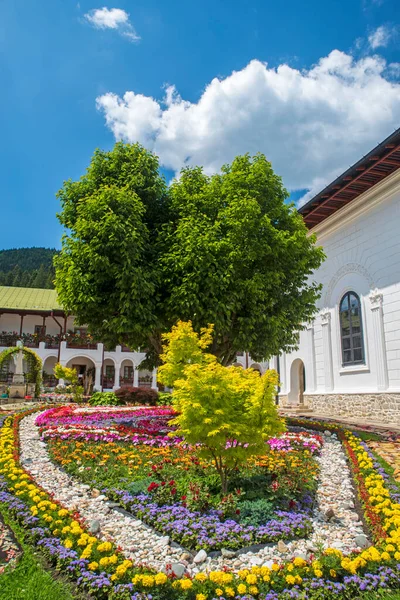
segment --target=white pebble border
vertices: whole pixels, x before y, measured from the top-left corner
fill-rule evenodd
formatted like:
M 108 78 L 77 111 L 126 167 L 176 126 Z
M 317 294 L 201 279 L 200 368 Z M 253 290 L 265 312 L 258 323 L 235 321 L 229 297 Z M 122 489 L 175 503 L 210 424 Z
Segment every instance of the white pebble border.
M 77 511 L 88 525 L 94 521 L 99 521 L 100 527 L 99 538 L 112 541 L 121 549 L 124 554 L 136 564 L 143 564 L 158 570 L 164 569 L 166 564 L 179 563 L 183 564 L 189 574 L 204 571 L 218 570 L 225 565 L 235 571 L 254 565 L 270 565 L 272 561 L 278 562 L 296 556 L 304 556 L 321 547 L 335 547 L 347 553 L 357 548 L 355 540 L 356 536 L 363 533 L 362 525 L 354 508 L 354 496 L 350 472 L 341 444 L 334 435 L 324 435 L 324 443 L 320 455 L 317 459 L 320 465 L 320 475 L 316 507 L 312 518 L 313 532 L 308 539 L 287 542 L 285 552 L 279 552 L 276 545 L 270 545 L 256 552 L 243 553 L 230 558 L 222 556 L 214 558 L 208 557 L 200 564 L 188 562 L 185 550 L 181 547 L 170 547 L 168 537 L 159 535 L 152 529 L 133 516 L 127 516 L 117 511 L 103 494 L 93 499 L 89 486 L 68 475 L 50 460 L 46 444 L 40 440 L 38 428 L 34 425 L 37 413 L 23 418 L 20 423 L 20 453 L 22 466 L 44 490 L 53 495 L 54 499 L 70 510 Z M 324 517 L 325 513 L 329 508 L 333 510 L 339 522 L 327 522 Z

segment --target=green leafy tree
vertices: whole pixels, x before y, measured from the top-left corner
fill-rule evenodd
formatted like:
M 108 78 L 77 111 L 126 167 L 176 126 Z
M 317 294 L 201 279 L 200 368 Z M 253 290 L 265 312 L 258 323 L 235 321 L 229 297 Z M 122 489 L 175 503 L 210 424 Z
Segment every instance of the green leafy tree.
M 162 333 L 170 330 L 178 319 L 191 320 L 197 332 L 206 323 L 214 322 L 214 336 L 210 351 L 225 365 L 232 363 L 238 351 L 248 351 L 256 361 L 296 348 L 299 330 L 313 317 L 320 288 L 310 277 L 323 261 L 323 250 L 316 246 L 294 206 L 286 203 L 288 194 L 264 155 L 238 157 L 219 174 L 209 177 L 199 167 L 183 169 L 179 179 L 168 188 L 158 172 L 158 159 L 139 145 L 117 143 L 111 152 L 96 151 L 86 174 L 78 182 L 67 181 L 59 192 L 62 208 L 59 219 L 70 232 L 64 237 L 62 253 L 56 257 L 56 286 L 60 300 L 66 309 L 77 316 L 81 324 L 87 324 L 94 335 L 110 346 L 123 342 L 132 348 L 147 347 L 147 366 L 158 364 L 162 346 Z
M 239 367 L 224 367 L 217 360 L 215 356 L 204 351 L 205 347 L 211 342 L 212 326 L 203 330 L 200 336 L 195 333 L 190 322 L 179 322 L 164 338 L 166 343 L 163 356 L 164 363 L 159 369 L 159 378 L 162 384 L 173 386 L 173 405 L 179 414 L 173 422 L 178 425 L 177 434 L 183 436 L 186 442 L 197 446 L 201 455 L 212 460 L 220 477 L 222 492 L 226 493 L 228 489 L 229 477 L 233 470 L 242 465 L 251 457 L 265 453 L 265 443 L 268 438 L 284 431 L 284 422 L 280 419 L 274 402 L 278 377 L 276 371 L 267 371 L 262 377 L 252 369 L 243 369 Z
M 54 374 L 57 379 L 62 379 L 70 383 L 72 390 L 73 396 L 73 400 L 78 403 L 83 400 L 83 387 L 79 384 L 79 380 L 77 372 L 74 368 L 70 368 L 57 363 L 53 370 Z

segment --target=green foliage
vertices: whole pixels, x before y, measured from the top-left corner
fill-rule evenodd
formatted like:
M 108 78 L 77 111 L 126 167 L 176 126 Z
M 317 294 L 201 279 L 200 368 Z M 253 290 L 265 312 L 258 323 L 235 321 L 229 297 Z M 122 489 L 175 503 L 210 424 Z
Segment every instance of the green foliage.
M 284 431 L 285 427 L 283 421 L 279 418 L 275 404 L 275 397 L 278 378 L 275 371 L 267 371 L 262 377 L 255 370 L 222 366 L 213 355 L 204 352 L 204 344 L 210 341 L 212 326 L 204 329 L 201 337 L 194 332 L 191 323 L 179 322 L 164 338 L 166 342 L 163 356 L 166 362 L 159 368 L 159 379 L 163 384 L 173 386 L 173 404 L 178 414 L 174 422 L 178 427 L 177 435 L 182 435 L 187 443 L 200 446 L 200 455 L 213 460 L 217 471 L 220 476 L 223 494 L 227 492 L 228 478 L 234 469 L 243 464 L 251 457 L 265 453 L 265 442 L 267 438 Z M 190 361 L 185 362 L 180 358 L 183 347 L 191 348 Z
M 147 490 L 149 486 L 152 482 L 153 481 L 151 477 L 144 477 L 144 478 L 137 481 L 135 481 L 131 483 L 127 486 L 127 490 L 132 494 L 134 495 L 138 495 L 142 493 L 147 493 Z
M 57 253 L 56 249 L 40 248 L 23 248 L 4 250 L 0 250 L 0 285 L 21 287 L 54 288 L 55 271 L 53 265 L 53 258 Z
M 59 363 L 57 363 L 54 368 L 53 371 L 56 378 L 66 380 L 71 386 L 73 397 L 73 401 L 78 403 L 83 401 L 83 387 L 79 384 L 79 380 L 78 375 L 75 369 L 64 366 Z
M 27 376 L 28 382 L 35 383 L 35 398 L 40 397 L 42 377 L 42 360 L 34 351 L 29 348 L 23 347 L 22 350 L 28 367 Z M 13 355 L 18 353 L 20 349 L 19 347 L 11 347 L 4 350 L 0 355 L 0 372 L 2 371 L 3 365 L 6 365 L 10 360 Z
M 119 389 L 115 392 L 120 404 L 134 404 L 156 406 L 158 403 L 158 392 L 152 389 L 126 386 Z
M 258 526 L 264 524 L 273 517 L 275 509 L 274 505 L 271 501 L 264 498 L 260 498 L 252 501 L 246 500 L 239 503 L 238 507 L 240 511 L 240 522 L 245 525 Z
M 295 207 L 286 203 L 288 194 L 264 155 L 239 156 L 219 174 L 209 177 L 199 168 L 186 168 L 168 190 L 158 170 L 158 159 L 138 144 L 131 145 L 118 142 L 110 153 L 96 150 L 86 174 L 78 181 L 67 181 L 58 194 L 62 207 L 58 220 L 70 232 L 64 236 L 61 254 L 56 257 L 56 286 L 61 303 L 110 347 L 122 342 L 133 348 L 148 347 L 146 367 L 157 364 L 162 347 L 161 337 L 178 319 L 191 320 L 197 332 L 206 323 L 214 323 L 215 333 L 210 351 L 225 364 L 233 363 L 237 351 L 249 351 L 255 361 L 296 348 L 301 325 L 313 317 L 320 289 L 309 277 L 324 259 L 322 249 L 316 247 Z
M 162 406 L 170 406 L 172 403 L 172 394 L 169 392 L 159 392 L 158 395 L 157 405 Z
M 71 233 L 63 238 L 62 253 L 55 258 L 56 272 L 56 286 L 60 300 L 64 308 L 72 312 L 82 323 L 86 323 L 97 338 L 112 346 L 121 341 L 134 348 L 146 343 L 148 333 L 154 330 L 158 323 L 156 314 L 159 301 L 157 289 L 158 276 L 154 262 L 156 230 L 163 213 L 163 203 L 166 187 L 165 183 L 159 175 L 157 158 L 138 145 L 129 145 L 118 143 L 111 152 L 96 151 L 86 174 L 77 182 L 67 181 L 59 193 L 62 209 L 59 220 Z
M 121 403 L 116 395 L 112 392 L 94 392 L 87 402 L 92 406 L 117 406 Z

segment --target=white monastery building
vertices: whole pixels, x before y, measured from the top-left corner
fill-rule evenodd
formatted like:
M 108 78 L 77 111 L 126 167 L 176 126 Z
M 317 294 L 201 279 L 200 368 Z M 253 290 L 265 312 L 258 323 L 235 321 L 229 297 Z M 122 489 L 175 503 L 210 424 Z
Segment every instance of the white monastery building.
M 299 209 L 310 232 L 324 249 L 326 260 L 312 278 L 323 286 L 317 316 L 301 331 L 298 351 L 271 359 L 270 363 L 254 363 L 246 352 L 239 353 L 235 364 L 256 369 L 263 373 L 268 366 L 276 368 L 280 374 L 279 404 L 286 409 L 297 411 L 311 410 L 316 413 L 337 416 L 359 416 L 400 425 L 400 128 Z M 22 340 L 23 344 L 34 349 L 43 361 L 44 386 L 55 387 L 53 369 L 56 362 L 75 368 L 84 380 L 90 374 L 92 387 L 97 390 L 114 390 L 125 385 L 157 388 L 156 372 L 142 371 L 139 366 L 146 354 L 119 345 L 112 351 L 106 351 L 102 343 L 95 343 L 85 329 L 76 325 L 73 317 L 66 314 L 58 303 L 55 290 L 0 287 L 0 351 Z M 12 380 L 14 362 L 10 361 L 0 374 L 0 393 Z
M 66 314 L 58 303 L 55 290 L 0 286 L 0 354 L 6 347 L 15 346 L 18 340 L 22 341 L 24 346 L 32 348 L 43 361 L 43 382 L 45 387 L 54 387 L 57 383 L 53 375 L 53 370 L 56 363 L 75 368 L 82 379 L 84 384 L 90 374 L 91 388 L 100 391 L 116 390 L 122 386 L 146 387 L 157 388 L 156 371 L 150 372 L 139 368 L 146 355 L 142 352 L 137 352 L 123 346 L 117 346 L 113 351 L 106 351 L 102 343 L 95 342 L 83 327 L 76 326 L 73 317 Z M 0 374 L 0 393 L 11 382 L 15 367 L 14 360 L 10 361 Z
M 274 365 L 280 372 L 281 386 L 279 397 L 280 405 L 287 407 L 307 407 L 318 413 L 347 416 L 357 415 L 400 424 L 400 128 L 384 141 L 299 209 L 311 234 L 315 234 L 326 255 L 326 260 L 312 278 L 323 285 L 316 318 L 301 331 L 298 351 L 274 359 Z

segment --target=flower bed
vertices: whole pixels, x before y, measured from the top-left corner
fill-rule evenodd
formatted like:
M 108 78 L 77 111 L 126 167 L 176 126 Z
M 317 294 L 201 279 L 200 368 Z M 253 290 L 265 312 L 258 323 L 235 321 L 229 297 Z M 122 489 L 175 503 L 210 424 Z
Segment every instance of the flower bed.
M 313 455 L 318 453 L 322 445 L 322 438 L 305 432 L 284 434 L 280 439 L 270 439 L 264 455 L 234 474 L 230 492 L 226 495 L 220 493 L 217 477 L 210 461 L 200 460 L 195 449 L 188 446 L 175 436 L 168 422 L 174 412 L 169 409 L 146 409 L 126 411 L 105 410 L 82 413 L 67 407 L 62 410 L 49 411 L 37 419 L 43 438 L 48 440 L 53 459 L 65 467 L 68 473 L 98 487 L 143 521 L 189 549 L 218 550 L 222 548 L 236 549 L 256 544 L 265 544 L 297 537 L 306 537 L 312 528 L 309 517 L 318 471 Z M 296 470 L 296 479 L 290 476 Z
M 296 598 L 328 598 L 334 594 L 349 598 L 365 591 L 386 588 L 400 588 L 400 506 L 396 500 L 396 489 L 391 489 L 392 484 L 378 469 L 372 455 L 358 438 L 336 426 L 331 428 L 342 440 L 353 466 L 357 488 L 366 516 L 372 527 L 375 545 L 345 558 L 339 550 L 331 548 L 308 560 L 298 557 L 283 563 L 249 567 L 240 571 L 237 576 L 227 570 L 199 573 L 193 577 L 174 577 L 171 571 L 156 573 L 144 568 L 139 569 L 128 562 L 118 550 L 87 533 L 78 518 L 61 507 L 41 489 L 20 466 L 18 448 L 18 424 L 23 414 L 7 420 L 0 432 L 0 469 L 1 483 L 0 502 L 9 508 L 51 560 L 55 562 L 82 587 L 98 598 L 116 598 L 136 600 L 165 600 L 169 599 L 210 600 L 226 598 L 268 600 Z M 84 554 L 89 545 L 94 555 L 88 558 Z M 312 427 L 320 427 L 317 422 Z

